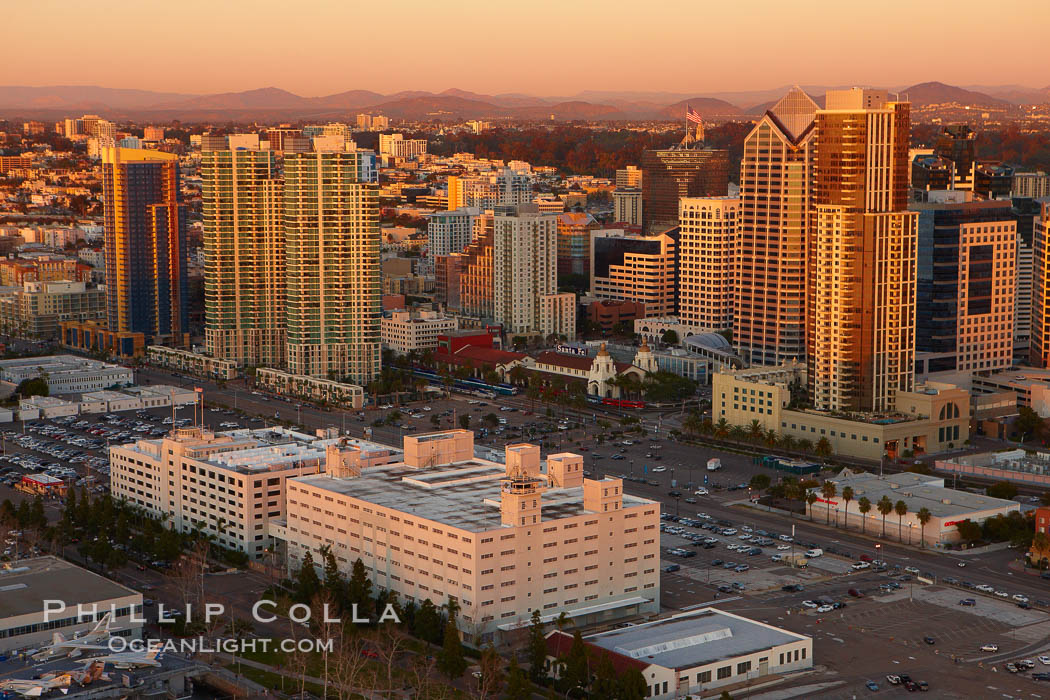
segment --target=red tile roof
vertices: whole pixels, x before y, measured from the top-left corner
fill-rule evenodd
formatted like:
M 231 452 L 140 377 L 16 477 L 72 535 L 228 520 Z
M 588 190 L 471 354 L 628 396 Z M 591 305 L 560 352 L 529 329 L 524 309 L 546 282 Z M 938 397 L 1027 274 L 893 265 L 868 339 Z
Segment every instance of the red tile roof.
M 544 364 L 571 369 L 586 371 L 591 369 L 593 362 L 593 358 L 589 357 L 565 354 L 547 351 L 539 354 L 535 357 L 537 364 Z
M 596 668 L 598 663 L 603 655 L 609 658 L 616 672 L 620 674 L 632 669 L 643 671 L 649 664 L 637 659 L 601 648 L 589 643 L 584 640 L 585 649 L 592 668 Z M 546 638 L 547 649 L 548 655 L 557 658 L 566 656 L 572 646 L 573 636 L 559 630 L 553 630 Z

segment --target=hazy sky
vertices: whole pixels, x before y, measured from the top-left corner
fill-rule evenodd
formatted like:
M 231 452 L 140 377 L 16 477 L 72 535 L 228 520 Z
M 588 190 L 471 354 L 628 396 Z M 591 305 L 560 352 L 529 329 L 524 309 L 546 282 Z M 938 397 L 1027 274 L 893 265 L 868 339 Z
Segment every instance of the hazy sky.
M 453 87 L 485 93 L 512 92 L 565 96 L 586 89 L 690 92 L 762 89 L 788 84 L 860 84 L 900 86 L 932 80 L 956 84 L 1019 84 L 1037 87 L 1050 85 L 1045 33 L 1050 17 L 1050 0 L 880 0 L 876 3 L 833 0 L 256 0 L 6 0 L 3 12 L 5 31 L 0 57 L 0 85 L 95 85 L 201 93 L 235 91 L 274 85 L 308 97 L 361 88 L 386 93 L 409 89 L 438 91 Z

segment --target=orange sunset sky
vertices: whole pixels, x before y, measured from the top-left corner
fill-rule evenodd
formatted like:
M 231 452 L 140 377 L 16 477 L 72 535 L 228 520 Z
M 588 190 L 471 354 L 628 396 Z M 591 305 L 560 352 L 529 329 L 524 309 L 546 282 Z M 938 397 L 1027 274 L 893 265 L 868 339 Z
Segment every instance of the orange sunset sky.
M 1050 85 L 1046 40 L 1050 0 L 884 0 L 872 3 L 818 0 L 720 0 L 528 0 L 331 1 L 154 0 L 7 0 L 4 4 L 5 37 L 0 64 L 0 85 L 95 85 L 195 93 L 237 91 L 273 85 L 308 97 L 365 88 L 386 93 L 407 89 L 440 91 L 452 87 L 486 93 L 519 92 L 541 95 L 571 95 L 583 89 L 692 92 L 763 89 L 788 84 L 865 84 L 896 87 L 932 80 L 959 85 L 1019 84 L 1035 87 Z

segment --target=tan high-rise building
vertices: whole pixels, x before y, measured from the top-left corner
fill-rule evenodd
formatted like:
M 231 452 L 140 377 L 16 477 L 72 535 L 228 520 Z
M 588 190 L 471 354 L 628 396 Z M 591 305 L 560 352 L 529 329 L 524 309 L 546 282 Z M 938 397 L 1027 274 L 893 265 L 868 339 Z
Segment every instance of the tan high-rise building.
M 380 372 L 380 334 L 381 292 L 378 190 L 375 180 L 375 154 L 370 151 L 322 152 L 285 154 L 284 209 L 287 270 L 287 363 L 291 373 L 367 384 Z
M 809 397 L 815 408 L 827 410 L 884 411 L 894 407 L 896 391 L 912 389 L 914 373 L 917 214 L 908 210 L 908 153 L 910 133 L 910 103 L 889 101 L 886 91 L 856 89 L 827 92 L 826 108 L 817 111 L 814 147 L 813 207 L 808 255 L 807 345 Z
M 515 334 L 538 334 L 545 336 L 552 332 L 551 325 L 543 312 L 542 297 L 557 293 L 558 215 L 526 211 L 516 215 L 497 215 L 494 222 L 493 257 L 493 320 L 504 325 L 505 331 Z M 535 205 L 524 205 L 535 210 Z
M 1033 278 L 1031 328 L 1029 362 L 1036 367 L 1050 367 L 1050 203 L 1043 202 L 1041 206 L 1040 216 L 1034 221 L 1033 244 Z
M 693 197 L 680 200 L 678 255 L 679 317 L 682 323 L 693 328 L 718 331 L 732 328 L 738 241 L 740 199 L 727 197 Z
M 645 316 L 652 317 L 670 316 L 675 313 L 676 285 L 676 252 L 678 232 L 674 229 L 654 236 L 645 236 L 627 233 L 621 229 L 593 231 L 591 239 L 590 272 L 591 285 L 590 294 L 598 299 L 623 300 L 644 303 Z
M 797 86 L 764 115 L 745 139 L 740 178 L 739 263 L 736 285 L 733 342 L 747 362 L 756 365 L 779 365 L 787 360 L 804 358 L 805 348 L 806 243 L 809 223 L 815 114 L 819 106 Z
M 280 367 L 285 363 L 285 244 L 283 210 L 283 181 L 278 177 L 274 152 L 241 149 L 205 151 L 201 155 L 202 196 L 205 260 L 205 340 L 208 351 L 213 357 L 234 361 L 241 365 Z
M 616 188 L 629 187 L 641 189 L 643 177 L 642 170 L 638 167 L 633 165 L 629 165 L 624 168 L 616 170 L 615 181 Z

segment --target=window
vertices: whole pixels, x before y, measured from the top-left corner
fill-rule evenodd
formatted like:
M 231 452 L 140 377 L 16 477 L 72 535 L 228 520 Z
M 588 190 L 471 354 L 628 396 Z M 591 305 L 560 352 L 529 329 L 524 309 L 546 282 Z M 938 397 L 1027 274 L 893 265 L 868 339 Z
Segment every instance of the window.
M 722 680 L 728 678 L 732 676 L 732 666 L 725 666 L 717 669 L 717 679 Z
M 751 670 L 752 665 L 750 661 L 742 662 L 737 664 L 737 674 L 740 675 L 745 674 Z

